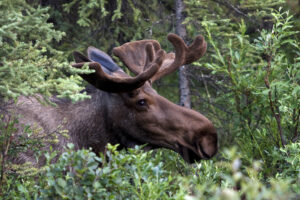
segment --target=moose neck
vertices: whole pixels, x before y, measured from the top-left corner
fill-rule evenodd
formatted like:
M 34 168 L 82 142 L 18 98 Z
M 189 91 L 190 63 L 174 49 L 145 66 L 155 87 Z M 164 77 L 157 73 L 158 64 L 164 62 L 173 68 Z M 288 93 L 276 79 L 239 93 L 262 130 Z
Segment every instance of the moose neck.
M 92 86 L 89 87 L 91 98 L 84 101 L 73 104 L 67 107 L 65 113 L 70 113 L 67 118 L 67 123 L 65 127 L 69 130 L 69 134 L 71 137 L 73 142 L 77 148 L 87 148 L 91 147 L 94 152 L 104 152 L 107 143 L 116 144 L 121 142 L 120 134 L 117 134 L 113 124 L 114 119 L 112 119 L 111 110 L 118 110 L 120 106 L 120 96 L 116 94 L 112 93 L 108 93 L 97 89 Z

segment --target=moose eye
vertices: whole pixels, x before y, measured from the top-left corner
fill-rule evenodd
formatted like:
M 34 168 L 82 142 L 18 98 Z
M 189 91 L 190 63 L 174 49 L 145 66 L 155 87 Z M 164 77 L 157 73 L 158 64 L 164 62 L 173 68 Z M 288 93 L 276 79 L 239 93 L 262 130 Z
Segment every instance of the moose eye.
M 146 100 L 144 99 L 140 99 L 142 100 L 137 101 L 137 105 L 142 106 L 146 106 L 147 104 Z

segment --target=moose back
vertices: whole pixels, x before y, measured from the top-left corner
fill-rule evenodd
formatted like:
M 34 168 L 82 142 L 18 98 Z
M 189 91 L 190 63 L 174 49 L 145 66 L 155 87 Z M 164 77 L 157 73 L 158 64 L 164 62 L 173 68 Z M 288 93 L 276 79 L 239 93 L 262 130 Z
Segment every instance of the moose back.
M 37 127 L 44 133 L 55 133 L 59 126 L 68 131 L 68 137 L 58 136 L 59 142 L 51 146 L 61 152 L 67 143 L 73 143 L 77 149 L 84 148 L 91 148 L 95 153 L 104 152 L 107 143 L 118 144 L 123 148 L 133 147 L 140 144 L 148 144 L 146 148 L 157 148 L 161 147 L 171 149 L 179 153 L 188 163 L 210 158 L 217 153 L 217 133 L 211 121 L 201 114 L 193 110 L 174 104 L 157 93 L 151 86 L 154 81 L 173 72 L 182 65 L 191 63 L 203 56 L 206 50 L 206 43 L 202 36 L 198 36 L 191 45 L 187 46 L 181 38 L 174 34 L 169 34 L 167 38 L 173 45 L 176 53 L 165 53 L 156 40 L 144 40 L 126 43 L 113 49 L 113 54 L 119 57 L 129 70 L 137 76 L 132 77 L 127 74 L 105 53 L 93 47 L 89 47 L 87 51 L 87 57 L 78 52 L 74 52 L 75 63 L 72 67 L 81 68 L 85 64 L 95 71 L 89 74 L 81 74 L 82 78 L 90 84 L 86 89 L 92 98 L 76 103 L 54 97 L 50 100 L 56 103 L 56 107 L 42 105 L 34 97 L 20 97 L 16 105 L 7 106 L 5 109 L 20 116 L 19 122 Z M 37 164 L 32 152 L 29 150 L 20 154 L 15 158 L 15 162 L 22 163 L 29 161 Z

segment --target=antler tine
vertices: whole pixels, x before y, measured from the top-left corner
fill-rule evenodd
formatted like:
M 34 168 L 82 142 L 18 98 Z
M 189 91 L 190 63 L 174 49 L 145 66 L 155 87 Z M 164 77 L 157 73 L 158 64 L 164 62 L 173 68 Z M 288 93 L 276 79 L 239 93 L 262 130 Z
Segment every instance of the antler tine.
M 152 43 L 147 43 L 146 46 L 146 61 L 144 66 L 143 71 L 147 70 L 151 66 L 153 62 L 159 65 L 159 67 L 161 66 L 163 61 L 165 58 L 165 54 L 166 54 L 164 50 L 160 49 L 155 52 L 155 51 L 154 47 Z
M 207 43 L 205 41 L 203 36 L 200 35 L 196 37 L 192 44 L 188 47 L 187 51 L 188 51 L 186 55 L 186 60 L 185 64 L 189 64 L 199 59 L 205 54 L 207 47 Z
M 203 37 L 204 36 L 197 36 L 192 44 L 189 46 L 186 45 L 182 38 L 181 38 L 175 34 L 170 33 L 169 35 L 168 33 L 167 39 L 173 44 L 175 51 L 175 56 L 174 53 L 168 53 L 165 60 L 162 65 L 158 73 L 155 74 L 151 79 L 152 82 L 164 76 L 173 72 L 181 66 L 185 64 L 189 64 L 197 60 L 203 56 L 206 51 L 207 44 L 206 43 Z
M 153 45 L 151 43 L 147 43 L 146 46 L 146 60 L 143 70 L 144 71 L 148 68 L 151 62 L 153 62 L 155 54 L 154 51 Z
M 121 61 L 125 64 L 130 71 L 137 75 L 138 74 L 142 72 L 154 59 L 157 55 L 156 55 L 161 48 L 159 43 L 157 41 L 153 40 L 140 40 L 142 41 L 129 42 L 122 45 L 113 49 L 113 54 L 118 57 L 119 57 Z

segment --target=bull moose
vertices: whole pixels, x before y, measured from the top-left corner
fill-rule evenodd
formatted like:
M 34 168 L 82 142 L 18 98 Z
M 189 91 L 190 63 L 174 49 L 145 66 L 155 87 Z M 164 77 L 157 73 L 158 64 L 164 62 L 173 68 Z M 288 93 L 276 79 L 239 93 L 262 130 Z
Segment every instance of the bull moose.
M 174 34 L 170 34 L 166 37 L 174 47 L 175 53 L 166 53 L 156 40 L 143 40 L 126 43 L 113 49 L 113 54 L 117 56 L 136 77 L 133 77 L 125 73 L 112 59 L 109 55 L 93 47 L 89 47 L 87 51 L 87 57 L 78 52 L 74 52 L 75 63 L 72 67 L 79 68 L 86 66 L 95 71 L 92 73 L 79 75 L 90 84 L 86 90 L 91 98 L 76 103 L 55 97 L 50 98 L 57 106 L 49 106 L 41 104 L 34 97 L 19 97 L 17 105 L 6 109 L 13 110 L 21 116 L 20 123 L 39 127 L 44 132 L 53 132 L 65 120 L 63 128 L 68 130 L 68 137 L 59 137 L 59 142 L 53 147 L 60 152 L 67 143 L 73 143 L 76 149 L 85 148 L 91 148 L 95 153 L 104 152 L 107 143 L 118 144 L 122 148 L 134 147 L 136 145 L 147 144 L 146 148 L 167 148 L 178 152 L 184 160 L 190 163 L 204 159 L 209 159 L 217 153 L 217 133 L 211 121 L 201 114 L 193 110 L 174 104 L 157 93 L 151 86 L 154 81 L 173 72 L 181 66 L 196 61 L 205 54 L 207 44 L 202 36 L 197 36 L 191 45 L 187 46 L 181 38 Z M 19 163 L 30 161 L 35 162 L 31 151 L 20 154 L 15 161 Z

